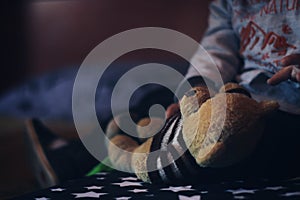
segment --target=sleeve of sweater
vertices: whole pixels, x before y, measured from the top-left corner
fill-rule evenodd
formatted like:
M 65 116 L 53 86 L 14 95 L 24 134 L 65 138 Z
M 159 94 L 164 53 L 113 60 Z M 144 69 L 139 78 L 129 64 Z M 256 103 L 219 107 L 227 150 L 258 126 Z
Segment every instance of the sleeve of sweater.
M 190 62 L 191 64 L 187 73 L 184 81 L 193 79 L 196 77 L 203 77 L 205 81 L 209 80 L 213 83 L 215 87 L 219 88 L 222 84 L 227 82 L 233 79 L 237 73 L 242 63 L 241 59 L 239 55 L 239 39 L 232 27 L 232 9 L 231 2 L 226 0 L 216 0 L 211 3 L 209 8 L 210 10 L 209 20 L 208 24 L 209 24 L 205 34 L 198 49 L 192 58 Z M 182 93 L 180 86 L 178 90 Z

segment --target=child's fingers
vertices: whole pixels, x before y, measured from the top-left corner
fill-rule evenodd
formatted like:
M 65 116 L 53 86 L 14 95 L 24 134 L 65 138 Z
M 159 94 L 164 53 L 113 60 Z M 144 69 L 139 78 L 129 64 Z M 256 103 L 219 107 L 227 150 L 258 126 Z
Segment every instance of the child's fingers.
M 299 65 L 300 63 L 300 54 L 291 54 L 293 55 L 286 56 L 280 60 L 280 61 L 283 67 L 284 66 L 295 65 Z
M 268 84 L 272 85 L 276 85 L 283 81 L 287 80 L 291 78 L 292 70 L 293 72 L 293 68 L 292 66 L 289 66 L 285 67 L 280 70 L 276 73 L 269 79 L 267 81 Z
M 300 82 L 300 70 L 299 65 L 293 65 L 293 69 L 291 75 L 292 80 L 294 80 L 298 82 Z

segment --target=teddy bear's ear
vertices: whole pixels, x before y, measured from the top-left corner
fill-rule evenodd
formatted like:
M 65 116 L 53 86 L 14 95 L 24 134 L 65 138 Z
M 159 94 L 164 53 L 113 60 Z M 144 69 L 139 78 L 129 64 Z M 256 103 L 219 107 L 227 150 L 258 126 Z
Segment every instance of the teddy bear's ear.
M 238 84 L 234 83 L 228 83 L 226 84 L 220 88 L 219 92 L 222 93 L 238 93 L 243 94 L 249 97 L 250 99 L 251 97 L 251 96 L 249 92 L 243 87 Z
M 261 101 L 259 104 L 261 108 L 261 110 L 259 110 L 259 111 L 262 116 L 265 115 L 269 114 L 278 109 L 279 108 L 279 104 L 275 101 L 269 100 L 265 100 L 267 101 Z
M 185 94 L 180 101 L 180 109 L 181 113 L 185 116 L 188 116 L 193 113 L 197 111 L 201 106 L 201 105 L 209 99 L 211 98 L 210 96 L 209 89 L 205 86 L 199 86 L 193 88 L 187 92 Z

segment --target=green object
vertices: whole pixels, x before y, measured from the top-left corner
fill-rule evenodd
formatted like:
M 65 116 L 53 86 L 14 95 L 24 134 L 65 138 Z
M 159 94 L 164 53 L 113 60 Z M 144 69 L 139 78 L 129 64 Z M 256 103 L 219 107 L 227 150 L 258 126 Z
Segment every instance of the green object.
M 91 176 L 101 172 L 106 172 L 113 171 L 114 169 L 108 166 L 111 166 L 111 163 L 109 157 L 106 157 L 102 162 L 97 165 L 89 172 L 88 172 L 86 176 Z

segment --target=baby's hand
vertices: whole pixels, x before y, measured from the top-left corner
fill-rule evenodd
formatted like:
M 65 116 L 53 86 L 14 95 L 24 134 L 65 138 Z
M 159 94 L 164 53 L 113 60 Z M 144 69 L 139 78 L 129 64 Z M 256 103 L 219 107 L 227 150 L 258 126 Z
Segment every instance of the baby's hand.
M 285 81 L 289 79 L 293 81 L 300 82 L 300 54 L 291 54 L 293 55 L 286 56 L 280 60 L 280 61 L 283 66 L 283 68 L 276 73 L 269 79 L 268 79 L 267 83 L 271 85 L 276 85 L 283 81 Z

